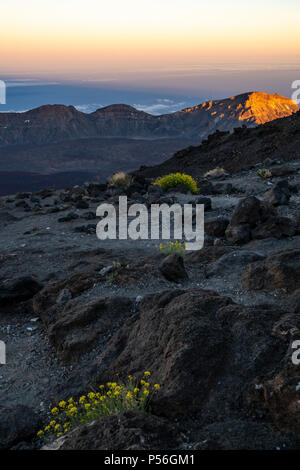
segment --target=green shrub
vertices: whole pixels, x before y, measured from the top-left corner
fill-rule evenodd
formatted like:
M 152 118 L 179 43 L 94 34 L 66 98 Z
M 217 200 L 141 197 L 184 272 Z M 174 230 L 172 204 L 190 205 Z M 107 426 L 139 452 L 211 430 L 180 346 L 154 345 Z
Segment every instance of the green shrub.
M 198 194 L 198 189 L 196 181 L 189 175 L 184 174 L 177 172 L 179 173 L 173 173 L 162 177 L 157 179 L 153 184 L 158 186 L 165 191 L 169 189 L 175 188 L 179 186 L 182 186 L 188 189 L 192 194 Z
M 270 178 L 272 175 L 270 171 L 271 170 L 269 170 L 265 168 L 261 169 L 259 169 L 256 171 L 256 175 L 264 179 Z
M 100 385 L 98 391 L 89 393 L 80 397 L 78 401 L 74 401 L 73 396 L 66 401 L 61 401 L 51 411 L 53 418 L 46 426 L 37 433 L 38 438 L 48 441 L 60 437 L 76 427 L 91 422 L 104 416 L 118 414 L 124 411 L 131 410 L 146 410 L 153 396 L 160 388 L 159 384 L 151 385 L 150 372 L 146 371 L 142 380 L 138 381 L 133 376 L 128 376 L 127 382 L 113 383 L 109 382 L 105 385 Z
M 109 178 L 108 182 L 110 186 L 122 187 L 126 187 L 129 186 L 132 181 L 132 176 L 124 172 L 119 172 L 117 173 L 116 173 Z

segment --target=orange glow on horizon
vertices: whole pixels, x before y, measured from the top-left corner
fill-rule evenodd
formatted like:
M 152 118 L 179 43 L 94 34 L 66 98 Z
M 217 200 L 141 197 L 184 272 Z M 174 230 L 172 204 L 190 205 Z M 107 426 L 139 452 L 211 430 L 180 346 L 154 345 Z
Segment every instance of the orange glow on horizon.
M 59 73 L 69 76 L 75 71 L 110 73 L 111 72 L 128 73 L 135 70 L 158 70 L 162 67 L 173 69 L 179 66 L 191 66 L 204 63 L 209 64 L 239 62 L 245 64 L 257 63 L 264 64 L 286 62 L 299 63 L 300 55 L 300 29 L 297 25 L 299 16 L 290 12 L 281 2 L 266 0 L 264 10 L 269 15 L 258 14 L 255 8 L 256 0 L 241 2 L 230 0 L 223 2 L 215 0 L 208 6 L 193 0 L 186 0 L 185 6 L 177 0 L 152 1 L 152 5 L 143 7 L 137 0 L 129 0 L 125 3 L 118 0 L 111 0 L 111 5 L 105 6 L 94 0 L 86 0 L 85 4 L 78 0 L 44 1 L 43 5 L 35 0 L 12 0 L 7 4 L 2 6 L 2 16 L 5 20 L 0 31 L 1 57 L 1 73 L 18 72 L 47 73 Z M 286 5 L 290 2 L 300 12 L 300 4 L 291 0 L 287 0 Z

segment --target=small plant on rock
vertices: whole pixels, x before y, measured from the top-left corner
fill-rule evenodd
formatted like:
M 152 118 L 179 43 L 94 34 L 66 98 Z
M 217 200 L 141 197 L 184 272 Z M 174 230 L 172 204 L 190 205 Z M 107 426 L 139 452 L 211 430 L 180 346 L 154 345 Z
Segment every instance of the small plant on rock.
M 214 178 L 223 176 L 227 175 L 227 173 L 225 169 L 221 167 L 217 167 L 214 169 L 210 170 L 204 174 L 204 177 L 207 178 Z
M 170 242 L 172 241 L 167 242 L 165 245 L 162 243 L 160 243 L 159 248 L 160 252 L 164 254 L 169 255 L 174 253 L 182 255 L 185 255 L 186 243 L 184 242 L 180 242 L 177 240 L 174 242 Z
M 126 187 L 130 185 L 132 181 L 132 176 L 124 172 L 119 172 L 114 174 L 109 178 L 108 182 L 110 186 L 121 187 Z
M 271 177 L 272 175 L 270 171 L 271 170 L 269 170 L 265 168 L 261 169 L 259 169 L 256 171 L 256 175 L 263 179 L 266 179 Z
M 112 270 L 106 277 L 106 280 L 107 282 L 112 284 L 115 280 L 118 273 L 119 272 L 124 269 L 130 269 L 130 265 L 129 264 L 125 265 L 123 263 L 123 265 L 118 261 L 113 261 Z
M 158 178 L 153 184 L 158 186 L 165 191 L 169 189 L 175 189 L 180 186 L 184 187 L 188 190 L 193 194 L 198 194 L 198 189 L 196 181 L 189 175 L 184 174 L 177 172 L 179 173 L 174 173 Z
M 105 385 L 100 385 L 98 391 L 90 392 L 86 395 L 82 395 L 76 402 L 72 397 L 65 401 L 60 401 L 57 406 L 53 407 L 51 411 L 53 417 L 49 423 L 37 433 L 38 438 L 48 441 L 62 436 L 78 426 L 91 422 L 104 416 L 113 415 L 130 410 L 147 410 L 153 396 L 160 388 L 159 384 L 151 384 L 151 372 L 145 371 L 143 378 L 139 381 L 129 374 L 127 382 L 109 382 Z

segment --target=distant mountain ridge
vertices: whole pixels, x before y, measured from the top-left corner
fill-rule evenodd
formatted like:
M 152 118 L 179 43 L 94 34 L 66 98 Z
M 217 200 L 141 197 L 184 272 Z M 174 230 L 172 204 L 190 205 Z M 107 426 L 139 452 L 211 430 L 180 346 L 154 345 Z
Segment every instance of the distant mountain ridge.
M 181 110 L 174 113 L 157 116 L 152 115 L 124 104 L 116 104 L 101 108 L 90 114 L 86 114 L 77 110 L 74 106 L 54 105 L 47 105 L 22 113 L 0 113 L 0 146 L 23 145 L 42 145 L 83 138 L 98 138 L 109 137 L 155 139 L 167 138 L 203 139 L 216 130 L 231 131 L 236 127 L 243 125 L 251 127 L 293 114 L 299 110 L 298 106 L 291 100 L 278 94 L 271 95 L 263 92 L 250 92 L 222 100 L 205 102 L 194 107 Z

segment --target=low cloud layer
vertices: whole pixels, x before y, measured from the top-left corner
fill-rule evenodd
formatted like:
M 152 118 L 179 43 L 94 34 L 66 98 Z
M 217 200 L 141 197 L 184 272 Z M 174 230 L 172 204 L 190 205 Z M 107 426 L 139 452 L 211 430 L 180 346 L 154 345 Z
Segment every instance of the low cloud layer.
M 183 102 L 174 102 L 173 100 L 167 99 L 157 99 L 154 103 L 146 104 L 135 104 L 133 105 L 136 109 L 141 110 L 148 113 L 156 115 L 165 114 L 175 112 L 182 109 L 186 106 L 186 103 L 182 101 Z

